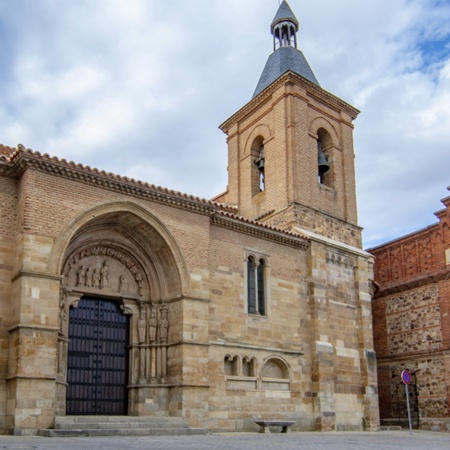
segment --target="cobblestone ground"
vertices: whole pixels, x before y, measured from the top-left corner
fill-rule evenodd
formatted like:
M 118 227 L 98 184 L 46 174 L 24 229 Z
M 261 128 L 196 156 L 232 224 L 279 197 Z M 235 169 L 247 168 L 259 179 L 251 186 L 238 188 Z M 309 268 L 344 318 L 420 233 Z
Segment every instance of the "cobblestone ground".
M 50 438 L 32 437 L 0 436 L 0 449 L 19 450 L 92 450 L 100 449 L 115 450 L 155 450 L 166 449 L 175 450 L 179 449 L 188 450 L 261 450 L 267 449 L 286 450 L 302 449 L 307 450 L 355 450 L 359 449 L 396 450 L 402 449 L 411 450 L 450 450 L 450 433 L 424 432 L 415 432 L 411 437 L 408 432 L 398 431 L 396 432 L 361 433 L 293 433 L 288 435 L 277 433 L 266 435 L 256 433 L 216 434 L 204 436 L 124 437 L 72 438 Z

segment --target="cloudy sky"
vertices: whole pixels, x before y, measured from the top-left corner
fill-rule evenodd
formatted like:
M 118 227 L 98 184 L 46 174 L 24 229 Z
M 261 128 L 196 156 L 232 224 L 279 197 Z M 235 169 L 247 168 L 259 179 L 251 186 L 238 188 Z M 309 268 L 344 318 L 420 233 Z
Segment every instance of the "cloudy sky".
M 280 3 L 275 0 L 0 0 L 0 142 L 13 147 L 20 143 L 32 149 L 191 194 L 209 198 L 223 191 L 227 185 L 225 136 L 217 127 L 250 99 L 272 47 L 270 24 Z M 355 143 L 360 226 L 364 227 L 364 246 L 370 247 L 434 223 L 436 219 L 433 213 L 443 207 L 439 199 L 449 196 L 450 175 L 450 0 L 289 0 L 290 5 L 300 22 L 299 44 L 322 87 L 363 111 L 355 122 Z

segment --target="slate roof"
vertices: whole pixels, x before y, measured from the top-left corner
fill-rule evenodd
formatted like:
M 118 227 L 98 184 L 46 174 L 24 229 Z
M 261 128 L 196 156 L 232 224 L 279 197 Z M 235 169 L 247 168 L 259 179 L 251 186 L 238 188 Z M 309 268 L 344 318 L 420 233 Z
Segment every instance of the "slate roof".
M 320 85 L 306 59 L 301 51 L 293 47 L 288 46 L 286 47 L 280 47 L 270 55 L 261 76 L 252 98 L 254 98 L 266 88 L 289 70 L 305 78 L 320 87 Z
M 288 20 L 293 22 L 296 26 L 296 27 L 298 31 L 299 23 L 293 12 L 287 2 L 284 0 L 280 6 L 274 19 L 271 26 L 273 31 L 273 27 L 279 22 Z

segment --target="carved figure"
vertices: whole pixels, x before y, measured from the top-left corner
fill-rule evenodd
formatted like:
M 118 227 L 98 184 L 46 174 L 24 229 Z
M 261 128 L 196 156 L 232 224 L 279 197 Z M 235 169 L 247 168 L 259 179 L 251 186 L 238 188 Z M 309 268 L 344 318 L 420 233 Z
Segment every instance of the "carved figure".
M 77 285 L 80 286 L 85 286 L 85 282 L 86 274 L 84 265 L 81 265 L 77 272 Z
M 124 292 L 128 291 L 128 282 L 123 274 L 119 278 L 119 292 Z
M 145 343 L 146 324 L 145 315 L 145 310 L 143 306 L 140 310 L 140 316 L 138 322 L 138 333 L 139 343 L 141 344 Z
M 128 315 L 132 315 L 133 313 L 132 307 L 131 309 L 130 307 L 123 305 L 121 305 L 120 308 L 123 313 L 123 314 Z
M 100 287 L 101 277 L 100 269 L 97 265 L 94 270 L 92 281 L 92 287 L 97 288 L 99 288 Z
M 151 314 L 149 322 L 149 336 L 150 342 L 154 342 L 156 339 L 156 332 L 158 323 L 157 316 L 157 307 L 156 305 L 152 305 L 151 312 Z
M 93 268 L 91 266 L 87 268 L 86 275 L 86 287 L 91 287 L 92 285 L 93 272 L 94 272 Z
M 107 260 L 106 261 L 105 259 L 104 264 L 100 272 L 101 279 L 100 282 L 101 283 L 100 285 L 101 289 L 108 287 L 109 277 L 109 264 Z
M 143 285 L 142 276 L 138 271 L 135 276 L 135 279 L 137 283 L 138 287 L 138 292 L 140 296 L 142 293 L 142 289 Z
M 60 334 L 64 334 L 63 333 L 64 324 L 67 319 L 66 305 L 67 301 L 67 295 L 63 293 L 62 293 L 60 298 L 60 302 L 59 306 L 60 306 L 59 316 L 60 322 L 59 320 L 60 330 Z
M 168 307 L 165 303 L 161 306 L 160 313 L 159 330 L 160 342 L 162 343 L 166 343 L 168 339 L 168 329 L 169 325 L 168 318 Z

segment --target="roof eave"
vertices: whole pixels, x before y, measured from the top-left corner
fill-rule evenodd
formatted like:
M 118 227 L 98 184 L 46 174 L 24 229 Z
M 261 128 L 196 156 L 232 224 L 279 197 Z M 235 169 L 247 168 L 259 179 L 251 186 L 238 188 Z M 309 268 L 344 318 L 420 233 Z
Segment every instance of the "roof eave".
M 261 103 L 264 98 L 272 95 L 280 86 L 288 81 L 293 81 L 299 83 L 305 84 L 307 90 L 315 96 L 333 103 L 340 109 L 346 112 L 351 118 L 353 121 L 359 115 L 360 111 L 356 108 L 302 76 L 290 70 L 288 70 L 276 80 L 268 86 L 218 127 L 227 134 L 232 125 L 236 122 L 240 120 L 248 114 Z

